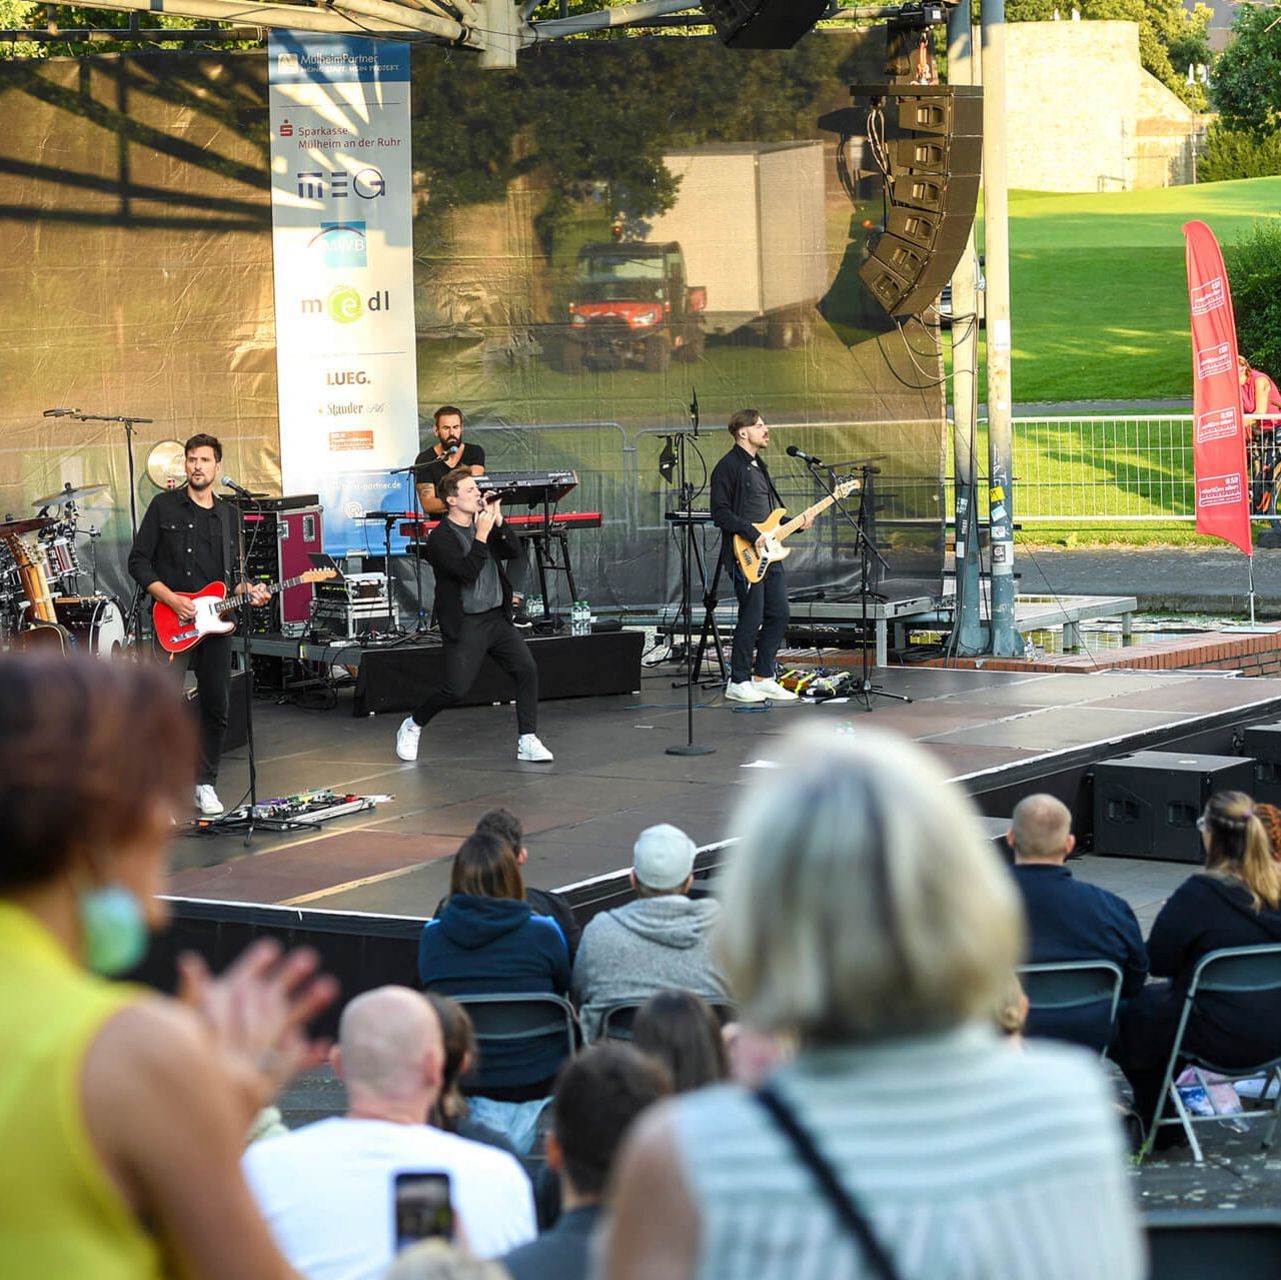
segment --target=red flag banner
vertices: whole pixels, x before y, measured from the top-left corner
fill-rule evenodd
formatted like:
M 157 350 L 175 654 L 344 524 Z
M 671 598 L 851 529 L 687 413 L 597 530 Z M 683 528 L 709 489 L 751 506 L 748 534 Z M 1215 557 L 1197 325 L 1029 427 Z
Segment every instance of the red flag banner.
M 1197 532 L 1214 536 L 1234 544 L 1246 555 L 1252 555 L 1246 443 L 1237 370 L 1237 341 L 1229 284 L 1220 248 L 1212 230 L 1200 220 L 1184 224 L 1193 363 L 1193 445 Z

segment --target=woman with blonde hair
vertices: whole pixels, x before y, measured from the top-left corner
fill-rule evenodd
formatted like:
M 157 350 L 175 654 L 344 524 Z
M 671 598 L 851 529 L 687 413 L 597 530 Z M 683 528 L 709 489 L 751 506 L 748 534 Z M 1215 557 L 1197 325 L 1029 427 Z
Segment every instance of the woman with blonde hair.
M 1219 949 L 1281 942 L 1281 866 L 1274 860 L 1268 836 L 1250 797 L 1239 791 L 1213 794 L 1198 824 L 1205 853 L 1204 870 L 1185 880 L 1163 906 L 1154 923 L 1147 943 L 1152 974 L 1170 981 L 1148 985 L 1124 1010 L 1116 1057 L 1135 1091 L 1135 1110 L 1147 1125 L 1155 1118 L 1164 1071 L 1194 968 L 1205 955 Z M 1183 1041 L 1189 1049 L 1223 1066 L 1246 1065 L 1281 1054 L 1281 1000 L 1276 993 L 1208 995 L 1198 1003 L 1202 1010 L 1191 1020 Z M 1173 1127 L 1158 1134 L 1157 1147 L 1181 1140 L 1181 1132 Z
M 974 807 L 922 749 L 893 735 L 862 727 L 856 737 L 812 732 L 794 737 L 779 767 L 754 783 L 732 824 L 741 837 L 724 875 L 720 953 L 744 1022 L 758 1032 L 794 1034 L 800 1051 L 756 1092 L 716 1085 L 660 1105 L 641 1118 L 621 1158 L 606 1254 L 609 1280 L 697 1277 L 721 1280 L 791 1280 L 796 1276 L 949 1280 L 960 1276 L 1070 1275 L 1135 1280 L 1144 1273 L 1142 1247 L 1105 1080 L 1096 1065 L 1077 1051 L 1045 1042 L 1013 1055 L 991 1022 L 1024 945 L 1020 906 L 1009 874 L 979 832 Z

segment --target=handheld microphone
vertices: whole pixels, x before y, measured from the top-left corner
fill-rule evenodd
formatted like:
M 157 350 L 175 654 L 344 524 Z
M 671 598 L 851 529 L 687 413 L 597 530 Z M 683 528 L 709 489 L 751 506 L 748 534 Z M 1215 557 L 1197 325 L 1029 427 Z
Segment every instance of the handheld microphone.
M 251 492 L 229 477 L 224 475 L 220 479 L 220 484 L 235 491 L 238 494 L 245 497 L 252 497 Z
M 44 410 L 42 416 L 47 417 L 59 417 L 79 413 L 80 411 L 74 408 L 64 408 L 58 407 Z
M 795 445 L 788 445 L 785 451 L 788 456 L 799 458 L 808 465 L 815 466 L 823 465 L 820 459 L 803 451 Z

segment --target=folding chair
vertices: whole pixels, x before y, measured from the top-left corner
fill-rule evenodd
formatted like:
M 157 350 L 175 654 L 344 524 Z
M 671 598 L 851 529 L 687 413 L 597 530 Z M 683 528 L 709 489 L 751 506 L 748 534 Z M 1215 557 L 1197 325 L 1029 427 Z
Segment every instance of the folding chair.
M 1149 1280 L 1201 1280 L 1214 1275 L 1232 1276 L 1232 1280 L 1271 1280 L 1281 1274 L 1281 1213 L 1274 1209 L 1248 1210 L 1170 1210 L 1149 1212 L 1145 1217 L 1150 1259 Z
M 1232 1082 L 1264 1074 L 1265 1084 L 1260 1101 L 1265 1105 L 1257 1111 L 1238 1113 L 1243 1120 L 1266 1113 L 1271 1117 L 1262 1144 L 1263 1150 L 1270 1148 L 1281 1113 L 1281 1055 L 1246 1066 L 1222 1066 L 1184 1048 L 1183 1041 L 1190 1019 L 1200 997 L 1213 994 L 1262 994 L 1281 990 L 1281 943 L 1218 950 L 1205 955 L 1197 964 L 1186 995 L 1159 1097 L 1169 1098 L 1177 1114 L 1171 1117 L 1156 1116 L 1139 1156 L 1142 1160 L 1151 1152 L 1160 1125 L 1182 1124 L 1197 1164 L 1204 1160 L 1193 1126 L 1198 1122 L 1222 1120 L 1221 1115 L 1191 1116 L 1174 1081 L 1180 1061 L 1192 1066 L 1202 1085 L 1210 1090 L 1203 1073 L 1208 1071 Z M 1266 1106 L 1269 1089 L 1275 1082 L 1279 1094 L 1270 1109 Z
M 1105 1053 L 1110 1042 L 1120 1000 L 1123 977 L 1120 967 L 1110 960 L 1041 963 L 1021 966 L 1017 971 L 1032 1012 L 1039 1014 L 1064 1013 L 1106 1003 L 1108 1015 L 1106 1033 L 1097 1047 L 1100 1055 Z
M 465 1008 L 472 1022 L 482 1063 L 486 1045 L 502 1042 L 543 1040 L 553 1035 L 563 1036 L 564 1058 L 572 1057 L 582 1040 L 574 1007 L 563 997 L 547 993 L 496 993 L 492 994 L 456 995 L 450 997 Z
M 633 1037 L 633 1024 L 637 1013 L 649 997 L 632 1000 L 617 1002 L 607 1007 L 602 1015 L 599 1038 L 629 1042 Z M 733 1003 L 708 1001 L 721 1026 L 736 1020 L 738 1015 L 737 1008 Z

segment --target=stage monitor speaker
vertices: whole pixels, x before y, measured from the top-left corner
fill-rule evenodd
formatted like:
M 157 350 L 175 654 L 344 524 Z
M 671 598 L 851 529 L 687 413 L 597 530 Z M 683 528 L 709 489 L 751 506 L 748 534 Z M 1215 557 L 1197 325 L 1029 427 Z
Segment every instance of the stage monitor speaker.
M 1275 724 L 1248 726 L 1244 732 L 1244 751 L 1255 761 L 1253 782 L 1249 792 L 1256 801 L 1281 807 L 1281 724 Z
M 723 43 L 731 48 L 754 49 L 784 49 L 793 47 L 814 25 L 827 9 L 827 0 L 702 0 L 702 8 L 714 24 Z
M 1250 790 L 1255 761 L 1247 758 L 1170 752 L 1146 751 L 1100 763 L 1094 770 L 1094 853 L 1200 864 L 1205 855 L 1196 823 L 1211 794 L 1222 790 Z

